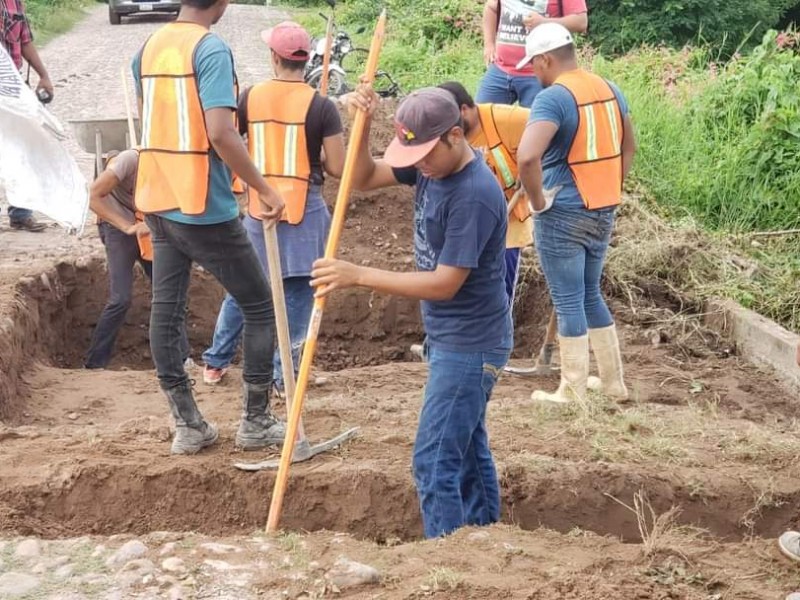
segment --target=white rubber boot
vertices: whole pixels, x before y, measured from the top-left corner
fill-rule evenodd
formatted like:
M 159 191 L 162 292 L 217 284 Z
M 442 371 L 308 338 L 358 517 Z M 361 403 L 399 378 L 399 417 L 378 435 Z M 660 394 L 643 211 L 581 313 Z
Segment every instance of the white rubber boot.
M 600 392 L 609 397 L 618 400 L 626 400 L 629 396 L 623 377 L 623 368 L 616 326 L 612 325 L 605 328 L 589 330 L 589 339 L 598 367 L 599 377 L 589 377 L 587 385 L 589 389 Z
M 559 337 L 561 384 L 555 393 L 549 393 L 542 391 L 536 391 L 531 395 L 532 400 L 560 403 L 566 403 L 582 400 L 586 394 L 589 362 L 589 339 L 588 335 L 577 337 Z

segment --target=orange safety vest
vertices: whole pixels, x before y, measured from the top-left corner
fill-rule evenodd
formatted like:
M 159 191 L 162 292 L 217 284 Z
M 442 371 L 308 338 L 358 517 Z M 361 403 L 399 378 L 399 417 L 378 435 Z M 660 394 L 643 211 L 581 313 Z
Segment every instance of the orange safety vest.
M 518 189 L 518 165 L 515 157 L 503 143 L 499 134 L 494 115 L 494 104 L 477 104 L 478 114 L 481 125 L 488 144 L 488 150 L 485 154 L 486 161 L 503 189 L 506 198 L 509 203 Z M 520 221 L 524 221 L 531 217 L 532 213 L 529 201 L 522 191 L 523 197 L 519 199 L 511 214 Z
M 139 248 L 141 257 L 145 260 L 149 261 L 153 261 L 153 249 L 151 236 L 148 234 L 142 236 L 137 235 L 137 241 Z M 136 210 L 134 212 L 134 218 L 136 223 L 140 223 L 144 222 L 144 216 L 140 211 Z M 112 165 L 117 158 L 116 155 L 108 159 L 106 163 L 106 169 Z M 138 152 L 139 152 L 139 147 L 132 148 Z M 98 217 L 98 223 L 101 221 Z
M 621 203 L 622 183 L 622 159 L 623 119 L 618 101 L 611 87 L 603 78 L 582 70 L 574 70 L 561 75 L 555 83 L 567 89 L 572 95 L 577 105 L 579 117 L 579 124 L 567 158 L 567 162 L 587 210 L 594 210 L 615 206 Z
M 199 94 L 194 59 L 196 48 L 210 32 L 200 25 L 176 21 L 163 27 L 149 38 L 142 51 L 140 69 L 143 103 L 141 148 L 136 188 L 137 208 L 144 213 L 153 213 L 177 209 L 187 215 L 198 215 L 205 212 L 209 192 L 210 164 L 212 150 L 206 129 L 204 113 Z
M 302 82 L 272 80 L 257 84 L 250 90 L 247 100 L 248 128 L 248 144 L 250 155 L 256 166 L 269 185 L 275 188 L 283 198 L 286 208 L 282 219 L 293 225 L 299 224 L 304 217 L 311 170 L 307 147 L 305 124 L 308 111 L 317 90 Z M 258 193 L 252 188 L 248 190 L 250 215 L 255 218 L 260 211 Z

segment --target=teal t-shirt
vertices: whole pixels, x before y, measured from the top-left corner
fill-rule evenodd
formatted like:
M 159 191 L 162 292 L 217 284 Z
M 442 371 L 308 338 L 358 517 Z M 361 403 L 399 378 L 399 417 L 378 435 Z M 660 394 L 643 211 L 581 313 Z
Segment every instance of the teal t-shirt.
M 195 52 L 195 67 L 201 104 L 204 110 L 219 108 L 229 108 L 234 111 L 237 107 L 234 85 L 235 81 L 234 63 L 231 50 L 223 40 L 214 34 L 210 34 L 201 41 Z M 188 224 L 203 225 L 217 224 L 237 218 L 240 211 L 231 189 L 231 171 L 212 149 L 211 155 L 209 196 L 205 212 L 200 215 L 186 215 L 177 210 L 160 213 L 160 216 L 170 220 Z M 138 94 L 141 98 L 140 66 L 142 51 L 141 49 L 132 60 L 132 68 Z

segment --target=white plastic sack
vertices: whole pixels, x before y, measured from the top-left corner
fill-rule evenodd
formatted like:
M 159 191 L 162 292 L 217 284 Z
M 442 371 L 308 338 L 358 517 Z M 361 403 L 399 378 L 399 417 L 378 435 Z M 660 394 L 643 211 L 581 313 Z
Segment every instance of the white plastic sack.
M 6 199 L 11 206 L 35 210 L 44 214 L 68 228 L 81 232 L 87 214 L 88 206 L 88 186 L 76 163 L 67 150 L 59 141 L 67 136 L 58 120 L 41 105 L 35 94 L 25 83 L 5 49 L 0 45 L 0 189 L 4 189 Z

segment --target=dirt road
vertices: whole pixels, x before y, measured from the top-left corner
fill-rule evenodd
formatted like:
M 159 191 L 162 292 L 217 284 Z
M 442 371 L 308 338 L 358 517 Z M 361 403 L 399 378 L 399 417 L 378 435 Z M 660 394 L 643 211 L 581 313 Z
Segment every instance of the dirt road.
M 100 118 L 125 118 L 125 107 L 121 76 L 123 68 L 128 79 L 129 90 L 133 93 L 129 64 L 134 55 L 151 33 L 171 19 L 167 16 L 151 15 L 124 19 L 121 26 L 111 26 L 108 22 L 106 5 L 96 5 L 84 19 L 69 32 L 55 39 L 40 51 L 55 85 L 55 98 L 50 108 L 66 127 L 69 120 Z M 214 31 L 224 38 L 233 49 L 240 84 L 244 87 L 269 76 L 268 54 L 258 35 L 261 30 L 287 17 L 285 12 L 264 7 L 236 5 L 230 7 Z M 8 227 L 4 207 L 0 227 L 0 269 L 7 271 L 31 267 L 31 261 L 46 260 L 69 253 L 87 254 L 99 252 L 99 243 L 92 227 L 87 225 L 86 238 L 81 240 L 69 236 L 55 226 L 43 234 L 12 232 Z M 76 143 L 71 139 L 66 142 L 88 180 L 93 174 L 93 157 L 79 149 Z

